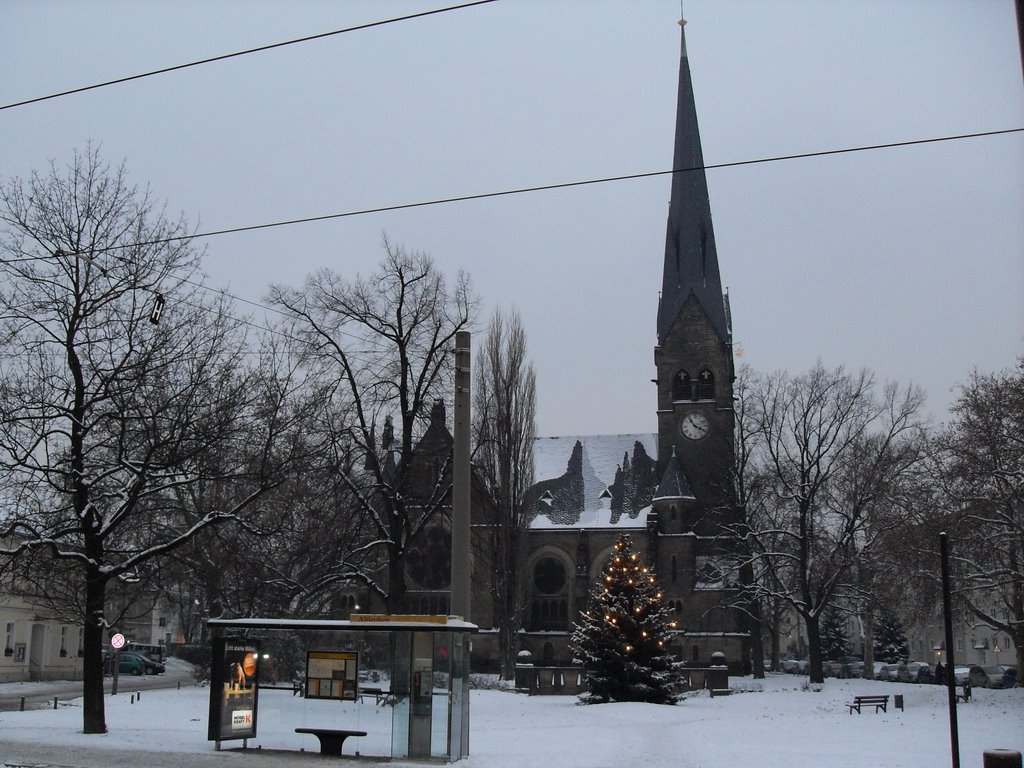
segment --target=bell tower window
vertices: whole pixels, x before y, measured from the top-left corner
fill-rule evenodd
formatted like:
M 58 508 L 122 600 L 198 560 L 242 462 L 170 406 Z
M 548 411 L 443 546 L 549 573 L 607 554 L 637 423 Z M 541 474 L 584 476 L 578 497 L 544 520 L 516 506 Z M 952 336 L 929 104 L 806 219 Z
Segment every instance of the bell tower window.
M 697 399 L 702 400 L 713 400 L 715 397 L 715 388 L 714 375 L 710 370 L 705 369 L 700 372 L 697 384 Z
M 692 382 L 688 372 L 684 370 L 680 370 L 673 379 L 672 390 L 672 401 L 689 400 L 694 399 Z

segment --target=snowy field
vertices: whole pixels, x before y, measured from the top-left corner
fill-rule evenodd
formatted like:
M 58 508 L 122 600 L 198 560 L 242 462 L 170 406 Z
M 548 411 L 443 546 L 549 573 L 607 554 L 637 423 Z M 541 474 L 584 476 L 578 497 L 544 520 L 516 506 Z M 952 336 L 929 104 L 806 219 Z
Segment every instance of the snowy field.
M 613 768 L 640 763 L 646 768 L 717 768 L 724 765 L 787 768 L 866 765 L 906 768 L 950 765 L 946 690 L 937 686 L 850 680 L 828 680 L 821 691 L 804 690 L 806 678 L 780 674 L 765 681 L 733 680 L 734 696 L 711 698 L 705 693 L 691 695 L 674 707 L 640 704 L 577 705 L 574 697 L 532 697 L 503 691 L 475 690 L 472 694 L 471 758 L 462 765 L 484 768 L 520 768 L 539 764 L 547 768 Z M 162 765 L 305 765 L 317 747 L 314 737 L 294 734 L 294 726 L 321 724 L 366 730 L 368 737 L 346 741 L 345 754 L 387 754 L 391 709 L 368 703 L 341 718 L 337 702 L 307 702 L 284 691 L 261 691 L 258 738 L 249 743 L 263 748 L 263 753 L 216 752 L 206 738 L 208 688 L 185 687 L 180 690 L 145 691 L 133 705 L 129 690 L 107 700 L 108 735 L 81 735 L 81 702 L 42 711 L 0 712 L 0 765 L 25 765 L 32 761 L 74 766 L 155 765 L 159 753 Z M 1024 752 L 1024 688 L 1005 691 L 976 690 L 973 701 L 958 707 L 962 766 L 981 766 L 985 749 L 1002 748 Z M 903 694 L 905 711 L 894 710 L 850 714 L 844 704 L 858 694 Z M 306 756 L 270 751 L 305 749 Z

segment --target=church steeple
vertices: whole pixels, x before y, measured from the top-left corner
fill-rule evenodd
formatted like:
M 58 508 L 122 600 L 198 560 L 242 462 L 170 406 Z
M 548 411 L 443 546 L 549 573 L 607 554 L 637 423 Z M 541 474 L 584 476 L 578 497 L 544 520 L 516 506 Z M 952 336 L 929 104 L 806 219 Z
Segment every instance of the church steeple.
M 691 78 L 685 40 L 685 20 L 680 20 L 681 34 L 681 47 L 672 185 L 667 230 L 662 291 L 658 312 L 657 331 L 659 344 L 663 343 L 690 292 L 694 293 L 724 345 L 728 343 L 729 335 L 718 262 Z

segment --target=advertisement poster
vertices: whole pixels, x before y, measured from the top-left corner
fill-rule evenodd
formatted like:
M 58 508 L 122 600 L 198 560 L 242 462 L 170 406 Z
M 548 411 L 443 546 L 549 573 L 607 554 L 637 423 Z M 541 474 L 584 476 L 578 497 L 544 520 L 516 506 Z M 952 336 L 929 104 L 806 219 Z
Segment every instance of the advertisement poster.
M 358 653 L 338 651 L 308 651 L 307 656 L 307 666 L 305 690 L 307 698 L 334 699 L 355 701 L 358 693 Z
M 226 638 L 215 638 L 213 644 L 213 659 L 211 677 L 210 709 L 208 739 L 216 741 L 251 738 L 256 735 L 257 720 L 258 672 L 258 646 L 254 641 Z

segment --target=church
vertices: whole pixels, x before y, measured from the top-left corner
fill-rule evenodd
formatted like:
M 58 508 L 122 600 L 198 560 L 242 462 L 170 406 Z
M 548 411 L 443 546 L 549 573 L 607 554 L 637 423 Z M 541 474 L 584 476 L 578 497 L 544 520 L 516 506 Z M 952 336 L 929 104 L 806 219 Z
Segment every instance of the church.
M 618 537 L 627 533 L 654 570 L 679 627 L 673 646 L 677 656 L 691 663 L 707 664 L 714 652 L 722 652 L 732 668 L 749 672 L 749 632 L 742 612 L 732 604 L 738 593 L 735 542 L 726 533 L 737 517 L 731 477 L 734 451 L 733 362 L 730 313 L 720 276 L 684 30 L 682 34 L 672 181 L 654 354 L 658 434 L 569 438 L 538 438 L 535 448 L 536 483 L 533 494 L 534 520 L 529 532 L 525 566 L 526 612 L 521 644 L 536 660 L 562 665 L 572 661 L 567 647 L 576 615 L 584 609 Z M 476 623 L 488 626 L 482 615 Z
M 735 542 L 727 532 L 737 518 L 732 481 L 734 423 L 733 390 L 734 369 L 729 307 L 720 276 L 684 31 L 682 35 L 672 181 L 660 298 L 657 304 L 654 361 L 657 434 L 538 438 L 535 443 L 535 483 L 528 497 L 533 521 L 526 535 L 522 604 L 524 608 L 519 645 L 537 663 L 562 666 L 572 663 L 569 641 L 576 617 L 584 609 L 618 538 L 627 533 L 657 578 L 678 625 L 672 647 L 678 657 L 697 666 L 710 665 L 712 654 L 722 653 L 733 671 L 747 673 L 750 668 L 750 635 L 742 611 L 735 604 L 739 594 Z M 450 536 L 446 519 L 428 526 L 409 552 L 407 607 L 409 613 L 447 613 L 448 607 Z M 473 643 L 473 669 L 489 669 L 497 657 L 494 608 L 487 588 L 490 578 L 479 557 L 474 557 L 470 620 L 481 628 Z M 435 483 L 441 456 L 449 456 L 453 446 L 443 403 L 437 403 L 412 461 L 422 463 Z M 487 492 L 474 482 L 472 519 L 476 533 L 486 517 Z M 372 611 L 372 595 L 357 600 Z

